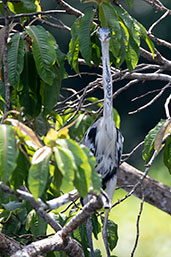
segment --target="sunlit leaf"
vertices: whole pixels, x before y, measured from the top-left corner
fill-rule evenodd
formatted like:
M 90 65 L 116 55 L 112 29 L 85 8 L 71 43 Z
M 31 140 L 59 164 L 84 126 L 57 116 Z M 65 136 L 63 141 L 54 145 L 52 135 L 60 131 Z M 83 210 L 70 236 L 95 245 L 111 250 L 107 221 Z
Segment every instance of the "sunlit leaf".
M 32 164 L 37 164 L 41 162 L 46 158 L 52 153 L 52 149 L 49 147 L 48 146 L 44 146 L 44 147 L 39 148 L 34 154 L 32 158 Z
M 74 179 L 74 169 L 73 162 L 71 158 L 67 152 L 63 149 L 60 147 L 58 146 L 53 148 L 55 154 L 55 158 L 58 168 L 61 172 L 64 178 L 70 183 L 72 183 Z
M 163 125 L 166 121 L 167 120 L 160 120 L 160 122 L 151 130 L 149 132 L 146 136 L 145 138 L 144 145 L 143 155 L 142 156 L 146 163 L 148 163 L 149 159 L 154 148 L 154 144 L 156 137 L 157 134 Z
M 73 24 L 71 28 L 71 36 L 72 36 L 69 44 L 69 48 L 68 55 L 67 54 L 68 61 L 71 66 L 75 71 L 77 73 L 79 73 L 78 61 L 79 51 L 79 41 L 78 37 L 80 25 L 80 19 L 78 18 Z
M 16 161 L 18 156 L 18 152 L 16 148 L 16 142 L 14 132 L 12 126 L 2 124 L 1 126 L 0 124 L 0 177 L 3 182 L 6 183 L 9 179 L 12 173 L 16 166 Z
M 4 121 L 9 122 L 15 127 L 16 131 L 19 135 L 19 136 L 23 136 L 21 135 L 22 133 L 24 138 L 25 136 L 29 138 L 36 147 L 42 147 L 42 145 L 39 141 L 34 131 L 30 128 L 17 120 L 10 118 L 8 118 Z M 26 138 L 25 138 L 26 140 L 28 139 Z
M 20 202 L 16 201 L 13 201 L 9 202 L 7 204 L 3 204 L 4 208 L 10 211 L 13 211 L 18 209 L 23 208 L 23 204 Z
M 154 149 L 158 151 L 156 152 L 159 152 L 163 146 L 163 140 L 164 138 L 168 133 L 171 127 L 171 120 L 168 119 L 163 125 L 158 132 L 155 139 L 154 145 Z
M 28 184 L 30 191 L 36 199 L 42 195 L 46 187 L 48 178 L 49 170 L 49 162 L 50 156 L 48 156 L 42 161 L 37 164 L 32 164 L 29 170 L 28 180 Z

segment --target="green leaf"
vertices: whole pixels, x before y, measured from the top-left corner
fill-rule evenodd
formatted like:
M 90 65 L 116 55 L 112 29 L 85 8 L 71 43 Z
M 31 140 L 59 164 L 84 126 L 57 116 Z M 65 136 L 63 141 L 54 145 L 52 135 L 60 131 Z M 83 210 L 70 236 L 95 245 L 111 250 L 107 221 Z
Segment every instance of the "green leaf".
M 93 9 L 91 9 L 87 11 L 82 18 L 81 21 L 79 32 L 79 41 L 80 51 L 82 56 L 85 60 L 88 65 L 90 65 L 92 51 L 91 47 L 90 34 L 92 23 L 94 16 L 95 13 Z
M 56 75 L 52 69 L 53 64 L 54 65 L 56 58 L 56 54 L 55 50 L 54 43 L 48 32 L 41 26 L 40 25 L 36 26 L 32 25 L 34 26 L 27 26 L 26 31 L 33 41 L 32 46 L 34 59 L 35 61 L 37 70 L 39 75 L 42 79 L 45 82 L 50 85 L 52 85 L 53 81 L 56 76 Z
M 118 240 L 118 234 L 117 230 L 118 228 L 117 224 L 113 222 L 114 221 L 108 219 L 107 224 L 108 241 L 109 247 L 111 251 L 116 247 Z M 101 217 L 102 221 L 103 224 L 104 222 L 104 217 Z
M 57 140 L 57 144 L 58 144 L 67 151 L 71 158 L 73 163 L 75 173 L 74 182 L 73 180 L 74 185 L 77 189 L 82 197 L 85 197 L 87 194 L 88 193 L 91 181 L 91 166 L 88 159 L 86 154 L 82 148 L 72 140 L 70 139 L 59 139 Z
M 101 225 L 98 221 L 97 214 L 95 213 L 91 215 L 91 220 L 93 228 L 93 232 L 94 236 L 96 239 L 97 241 L 98 239 L 98 235 L 101 231 Z
M 36 199 L 42 195 L 46 187 L 48 179 L 49 171 L 49 162 L 50 156 L 48 156 L 42 161 L 36 164 L 32 164 L 29 170 L 28 183 L 29 188 L 31 192 L 35 198 Z
M 71 28 L 71 39 L 69 45 L 69 50 L 67 55 L 68 61 L 71 66 L 75 71 L 77 73 L 79 73 L 78 61 L 79 51 L 79 41 L 78 37 L 80 25 L 80 18 L 78 18 L 73 24 Z
M 8 202 L 7 204 L 2 204 L 6 210 L 13 211 L 18 209 L 23 208 L 23 204 L 21 202 L 15 201 L 10 201 L 12 202 Z
M 45 116 L 50 113 L 57 102 L 57 101 L 59 98 L 59 93 L 61 86 L 61 81 L 60 72 L 58 68 L 56 68 L 56 77 L 53 81 L 52 86 L 48 86 L 47 84 L 44 85 L 43 100 L 44 107 L 43 114 Z
M 130 37 L 128 47 L 126 58 L 126 61 L 128 69 L 131 71 L 135 68 L 138 62 L 139 58 L 139 48 L 135 41 L 132 37 L 131 35 Z
M 23 182 L 26 181 L 28 173 L 29 167 L 29 162 L 23 153 L 24 152 L 19 151 L 19 155 L 17 159 L 17 165 L 12 174 L 11 181 L 11 182 L 14 187 L 14 189 L 18 189 L 22 184 L 23 186 Z
M 9 44 L 8 53 L 8 75 L 9 81 L 11 86 L 16 87 L 17 87 L 20 77 L 21 72 L 23 71 L 24 63 L 24 49 L 25 45 L 24 40 L 24 35 L 20 33 L 15 33 L 13 37 L 12 35 L 10 46 Z
M 37 7 L 34 2 L 36 1 L 34 0 L 20 0 L 20 1 L 16 3 L 8 2 L 8 6 L 10 10 L 16 14 L 17 13 L 22 13 L 35 12 L 37 8 Z
M 165 147 L 164 148 L 163 159 L 164 163 L 168 169 L 170 174 L 171 174 L 171 136 L 169 136 L 166 141 Z
M 82 146 L 82 148 L 86 154 L 88 159 L 88 161 L 91 167 L 91 182 L 94 190 L 98 192 L 98 193 L 100 192 L 101 184 L 101 178 L 100 174 L 97 173 L 95 169 L 96 165 L 96 161 L 95 158 L 88 148 L 87 148 L 84 146 Z
M 57 146 L 58 147 L 54 147 L 55 158 L 58 168 L 61 172 L 63 176 L 68 182 L 68 183 L 72 183 L 74 179 L 74 169 L 73 162 L 71 158 L 67 152 L 63 149 L 61 147 Z
M 104 2 L 103 4 L 99 6 L 99 17 L 103 28 L 104 27 L 109 27 L 111 31 L 111 37 L 110 44 L 110 48 L 114 56 L 117 57 L 119 52 L 121 43 L 120 44 L 121 38 L 121 28 L 119 22 L 119 18 L 115 10 L 114 5 L 113 7 L 110 3 L 106 3 Z
M 147 32 L 144 26 L 139 22 L 135 19 L 133 19 L 134 23 L 134 25 L 136 29 L 139 33 L 142 38 L 144 38 L 154 58 L 154 45 L 152 41 L 150 39 L 147 34 Z
M 33 57 L 31 53 L 27 51 L 25 54 L 24 59 L 24 67 L 23 71 L 21 75 L 21 79 L 20 84 L 18 89 L 18 93 L 20 102 L 20 105 L 24 107 L 24 112 L 34 117 L 35 117 L 39 114 L 41 109 L 42 101 L 40 93 L 40 79 L 38 75 Z
M 32 230 L 30 231 L 34 234 L 33 235 L 37 236 L 44 235 L 46 234 L 47 224 L 44 219 L 43 219 L 38 215 L 37 214 L 34 209 L 33 211 L 32 209 L 32 212 L 31 210 L 27 216 L 26 225 L 26 230 Z
M 116 124 L 116 126 L 119 130 L 120 126 L 120 116 L 118 112 L 114 107 L 113 110 L 113 117 Z
M 16 161 L 18 156 L 18 152 L 16 148 L 16 142 L 13 129 L 12 126 L 6 125 L 2 124 L 4 125 L 0 125 L 0 177 L 3 182 L 6 183 L 9 179 L 12 173 L 16 166 Z
M 166 120 L 161 119 L 159 123 L 151 130 L 149 132 L 146 136 L 145 139 L 144 144 L 144 148 L 142 156 L 145 161 L 145 163 L 148 163 L 149 160 L 152 152 L 154 148 L 154 144 L 156 137 L 156 136 L 166 121 Z

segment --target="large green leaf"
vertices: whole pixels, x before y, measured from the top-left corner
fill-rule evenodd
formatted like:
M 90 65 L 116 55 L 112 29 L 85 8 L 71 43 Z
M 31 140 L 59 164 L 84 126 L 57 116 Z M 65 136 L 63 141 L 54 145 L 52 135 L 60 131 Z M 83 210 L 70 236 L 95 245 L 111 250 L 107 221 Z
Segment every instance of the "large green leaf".
M 36 164 L 32 164 L 29 170 L 28 182 L 29 188 L 31 192 L 36 199 L 41 196 L 45 189 L 47 184 L 49 172 L 49 162 L 50 156 L 48 156 L 42 161 Z
M 16 142 L 13 129 L 12 126 L 6 125 L 2 124 L 4 125 L 0 125 L 0 177 L 3 182 L 6 183 L 9 179 L 12 173 L 16 166 L 16 161 L 18 156 L 18 152 L 16 148 Z
M 149 159 L 154 148 L 154 144 L 155 142 L 156 136 L 166 121 L 166 120 L 161 119 L 159 123 L 151 130 L 149 132 L 146 136 L 145 139 L 144 144 L 144 148 L 142 156 L 146 163 L 148 163 Z
M 36 64 L 36 67 L 40 77 L 41 77 L 43 81 L 50 85 L 52 85 L 53 81 L 56 76 L 56 75 L 52 69 L 53 64 L 54 65 L 56 58 L 56 54 L 54 44 L 52 38 L 50 37 L 48 32 L 41 26 L 36 26 L 32 25 L 34 26 L 27 26 L 26 31 L 33 41 L 32 46 L 34 59 Z
M 171 175 L 171 136 L 167 138 L 166 143 L 164 149 L 163 157 L 164 163 L 168 169 Z
M 10 85 L 14 87 L 17 87 L 19 81 L 20 75 L 23 70 L 24 64 L 24 49 L 25 45 L 24 40 L 24 35 L 20 33 L 15 33 L 13 37 L 12 35 L 10 46 L 9 44 L 8 53 L 8 74 Z
M 68 183 L 72 183 L 74 179 L 74 169 L 73 162 L 71 158 L 67 152 L 63 149 L 61 147 L 57 146 L 58 147 L 54 147 L 55 158 L 58 168 L 61 172 L 63 176 L 68 182 Z
M 89 9 L 82 18 L 81 21 L 79 33 L 79 41 L 80 51 L 83 58 L 85 59 L 86 63 L 90 65 L 91 57 L 91 47 L 90 34 L 92 23 L 94 17 L 95 11 L 94 13 L 93 9 Z
M 79 49 L 79 41 L 78 37 L 80 25 L 80 19 L 78 18 L 73 24 L 71 28 L 71 39 L 69 45 L 69 50 L 67 55 L 68 61 L 71 66 L 75 71 L 77 73 L 79 73 L 78 63 Z
M 54 68 L 56 71 L 56 77 L 53 81 L 52 86 L 48 86 L 45 82 L 44 87 L 44 89 L 42 95 L 43 93 L 43 105 L 44 103 L 43 115 L 45 116 L 50 113 L 57 102 L 58 98 L 59 100 L 59 95 L 61 84 L 62 76 L 61 78 L 60 70 L 58 68 L 54 67 Z
M 74 181 L 73 180 L 74 185 L 77 189 L 82 197 L 85 197 L 87 194 L 89 190 L 91 182 L 91 173 L 92 169 L 86 154 L 84 151 L 77 143 L 70 139 L 58 139 L 57 142 L 62 148 L 66 149 L 66 150 L 70 156 L 73 162 L 75 174 Z
M 121 28 L 119 22 L 119 18 L 116 11 L 115 10 L 114 5 L 113 7 L 110 3 L 106 3 L 104 2 L 103 4 L 99 6 L 99 17 L 103 28 L 104 27 L 109 27 L 111 31 L 111 37 L 110 44 L 110 48 L 114 56 L 117 58 L 120 49 L 121 43 Z
M 135 68 L 138 62 L 139 58 L 139 48 L 136 42 L 131 35 L 130 36 L 127 52 L 126 57 L 126 61 L 128 69 L 131 71 Z
M 21 79 L 20 84 L 18 89 L 18 93 L 20 102 L 20 105 L 24 107 L 24 112 L 34 117 L 35 117 L 40 113 L 42 101 L 40 93 L 40 79 L 38 75 L 33 57 L 31 53 L 27 51 L 25 54 L 24 59 L 24 67 L 23 71 L 21 75 Z

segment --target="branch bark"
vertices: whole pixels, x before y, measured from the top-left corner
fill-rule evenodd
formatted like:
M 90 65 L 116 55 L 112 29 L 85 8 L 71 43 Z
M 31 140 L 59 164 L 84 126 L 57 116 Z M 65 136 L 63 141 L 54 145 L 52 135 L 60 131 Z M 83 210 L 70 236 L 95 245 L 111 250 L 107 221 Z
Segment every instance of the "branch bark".
M 170 188 L 159 182 L 154 179 L 148 176 L 143 180 L 144 196 L 144 200 L 150 204 L 167 213 L 171 215 L 171 188 Z M 122 163 L 118 172 L 118 186 L 121 186 L 125 191 L 129 192 L 133 189 L 127 186 L 129 185 L 135 185 L 140 179 L 143 175 L 144 173 L 140 171 L 132 166 L 126 163 Z M 141 199 L 142 197 L 141 187 L 137 187 L 137 188 L 133 194 L 137 197 Z

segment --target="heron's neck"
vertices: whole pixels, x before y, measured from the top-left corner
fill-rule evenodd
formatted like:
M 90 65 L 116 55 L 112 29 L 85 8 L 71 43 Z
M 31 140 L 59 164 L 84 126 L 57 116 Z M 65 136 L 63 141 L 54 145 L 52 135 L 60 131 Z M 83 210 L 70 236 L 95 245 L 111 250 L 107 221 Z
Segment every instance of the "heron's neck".
M 112 97 L 113 93 L 112 82 L 111 72 L 110 68 L 109 53 L 109 42 L 102 42 L 101 47 L 102 45 L 102 54 L 103 72 L 103 78 L 104 96 L 104 103 L 103 116 L 106 117 L 112 116 L 113 118 L 113 110 L 112 112 L 113 106 L 113 102 Z

